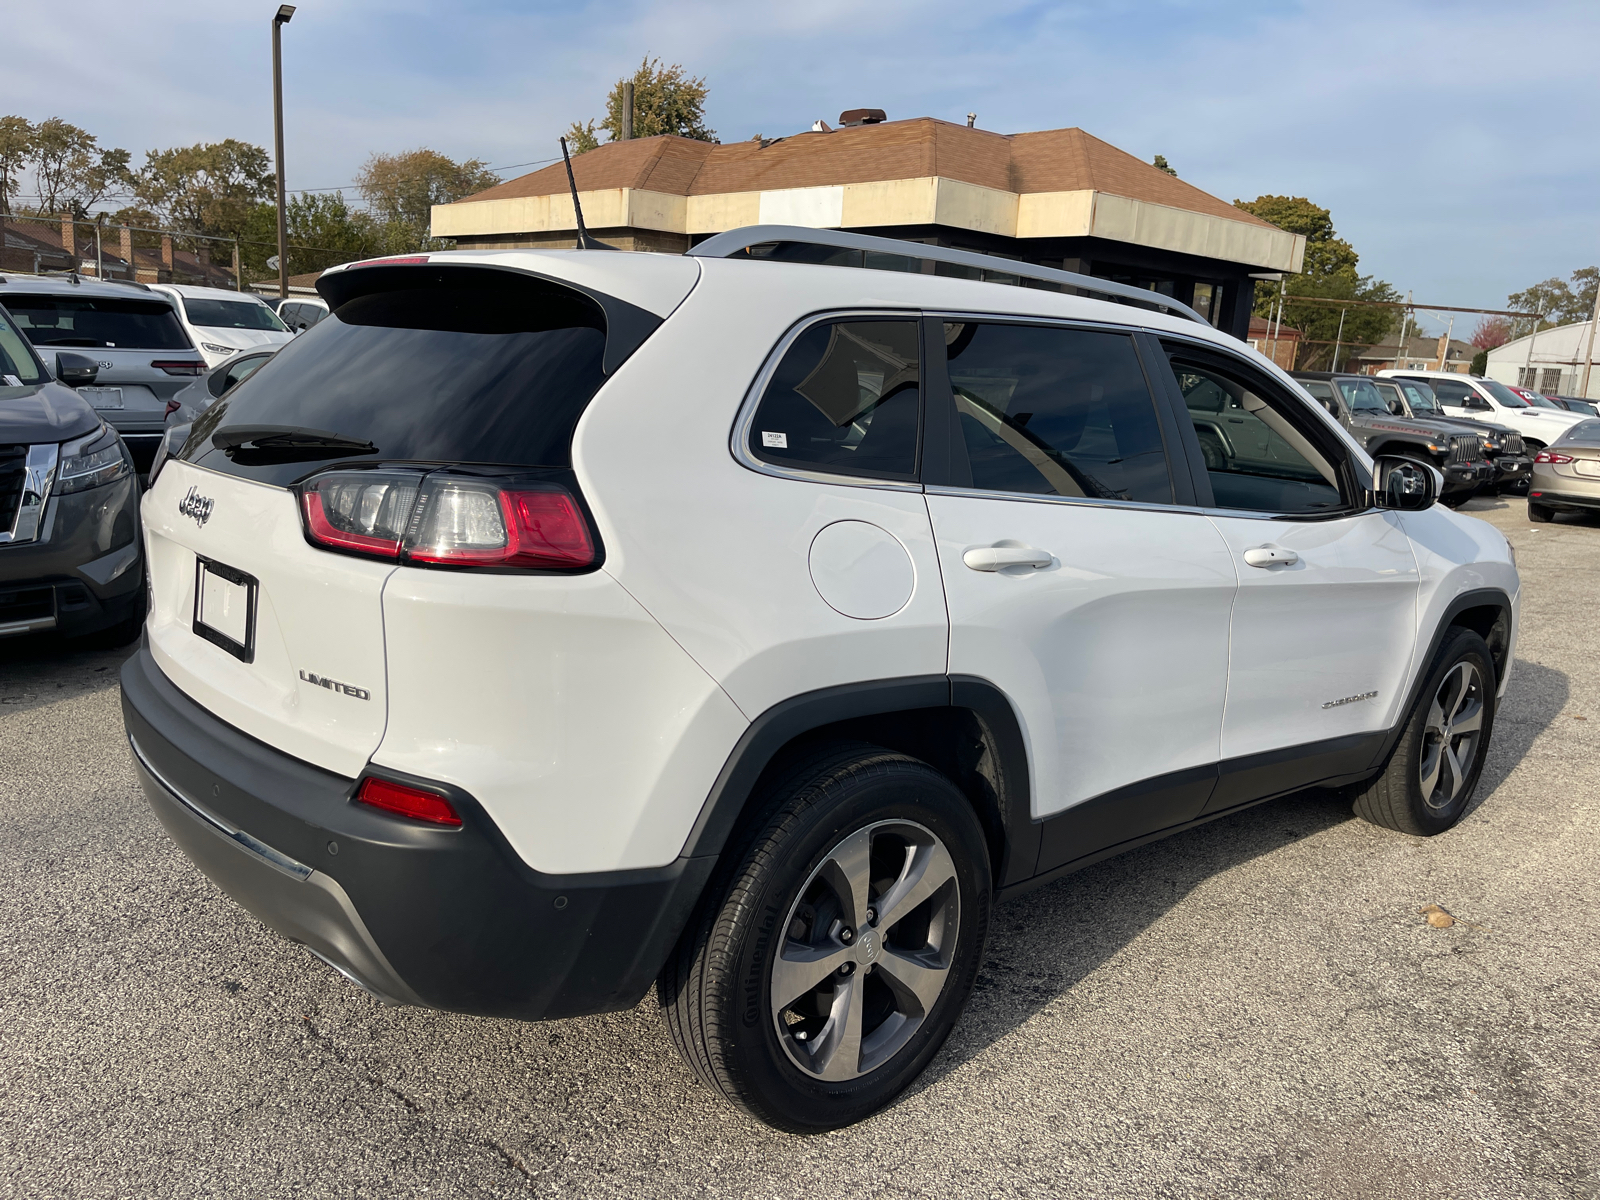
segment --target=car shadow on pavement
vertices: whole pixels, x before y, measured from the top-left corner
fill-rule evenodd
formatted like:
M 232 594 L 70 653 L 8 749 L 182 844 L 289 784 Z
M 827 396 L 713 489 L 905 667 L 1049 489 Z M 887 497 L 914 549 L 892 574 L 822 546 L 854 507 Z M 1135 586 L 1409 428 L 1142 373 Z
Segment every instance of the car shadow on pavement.
M 943 1051 L 911 1090 L 928 1088 L 1011 1033 L 1047 1006 L 1066 1000 L 1080 982 L 1160 920 L 1175 905 L 1217 875 L 1358 818 L 1353 815 L 1349 792 L 1310 788 L 1106 860 L 994 909 L 984 960 L 970 1005 Z M 1513 771 L 1566 705 L 1569 692 L 1567 676 L 1558 671 L 1519 659 L 1497 718 L 1488 758 L 1466 821 Z M 1403 839 L 1406 835 L 1383 832 L 1381 836 Z
M 136 650 L 134 643 L 113 648 L 89 638 L 70 643 L 52 635 L 0 639 L 0 718 L 50 705 L 64 698 L 117 686 L 121 665 Z

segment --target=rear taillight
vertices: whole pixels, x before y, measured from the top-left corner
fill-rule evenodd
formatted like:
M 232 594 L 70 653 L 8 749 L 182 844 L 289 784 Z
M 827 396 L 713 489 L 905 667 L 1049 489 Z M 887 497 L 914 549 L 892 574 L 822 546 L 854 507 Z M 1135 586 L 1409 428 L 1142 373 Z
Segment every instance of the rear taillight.
M 578 568 L 591 564 L 595 553 L 586 520 L 572 496 L 558 485 L 542 484 L 498 487 L 488 482 L 430 478 L 419 498 L 404 547 L 407 558 L 422 563 L 538 568 Z
M 181 402 L 174 400 L 170 400 L 166 402 L 165 411 L 165 417 L 169 417 L 181 407 Z
M 153 360 L 150 364 L 152 368 L 160 369 L 169 375 L 182 376 L 199 376 L 207 370 L 207 364 L 202 360 Z
M 315 543 L 328 547 L 393 559 L 399 557 L 403 538 L 423 477 L 412 473 L 351 472 L 326 475 L 307 484 L 300 496 L 308 534 Z
M 461 827 L 462 820 L 447 798 L 437 793 L 374 777 L 367 777 L 361 782 L 355 797 L 360 802 L 384 811 L 416 820 L 447 827 Z
M 1535 463 L 1569 464 L 1575 461 L 1573 457 L 1546 450 L 1541 450 L 1534 459 Z
M 587 520 L 573 494 L 559 484 L 402 473 L 334 472 L 308 482 L 301 490 L 302 511 L 310 541 L 328 548 L 420 564 L 441 566 L 573 570 L 594 565 L 597 548 Z

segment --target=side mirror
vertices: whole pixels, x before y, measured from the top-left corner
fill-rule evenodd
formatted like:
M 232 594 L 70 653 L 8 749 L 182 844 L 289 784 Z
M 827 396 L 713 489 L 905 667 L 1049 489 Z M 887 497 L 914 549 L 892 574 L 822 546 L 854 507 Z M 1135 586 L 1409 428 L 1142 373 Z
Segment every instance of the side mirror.
M 82 355 L 61 352 L 56 355 L 56 374 L 58 381 L 73 387 L 88 386 L 95 382 L 100 368 L 96 361 Z
M 1414 460 L 1395 456 L 1381 456 L 1374 461 L 1374 503 L 1381 508 L 1403 511 L 1423 510 L 1429 508 L 1437 501 L 1444 482 L 1442 474 L 1434 467 Z

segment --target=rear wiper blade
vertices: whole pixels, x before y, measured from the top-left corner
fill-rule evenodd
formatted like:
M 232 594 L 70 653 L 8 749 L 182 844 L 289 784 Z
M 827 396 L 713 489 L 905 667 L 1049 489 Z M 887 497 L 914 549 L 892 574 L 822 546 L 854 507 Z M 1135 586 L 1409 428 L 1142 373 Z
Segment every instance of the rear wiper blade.
M 223 426 L 212 434 L 212 445 L 221 450 L 250 449 L 268 451 L 325 450 L 354 453 L 373 453 L 377 449 L 373 443 L 327 431 L 294 426 L 260 425 Z

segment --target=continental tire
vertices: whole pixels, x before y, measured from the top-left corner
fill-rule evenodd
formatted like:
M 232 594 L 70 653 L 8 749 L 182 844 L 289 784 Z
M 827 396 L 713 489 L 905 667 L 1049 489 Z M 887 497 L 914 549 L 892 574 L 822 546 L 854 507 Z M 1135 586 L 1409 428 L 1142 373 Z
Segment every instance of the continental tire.
M 1491 736 L 1495 710 L 1496 677 L 1491 654 L 1482 637 L 1469 629 L 1451 628 L 1443 642 L 1384 771 L 1355 797 L 1354 812 L 1374 824 L 1411 835 L 1432 836 L 1453 827 L 1464 813 L 1477 784 Z
M 801 1134 L 823 1132 L 859 1121 L 891 1103 L 923 1070 L 947 1037 L 968 998 L 982 955 L 989 917 L 991 881 L 985 836 L 969 802 L 946 777 L 916 759 L 860 743 L 823 752 L 798 765 L 760 797 L 757 820 L 659 979 L 658 994 L 671 1038 L 697 1077 L 737 1106 L 775 1128 Z

